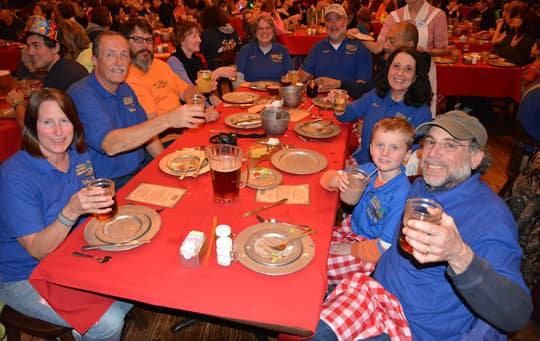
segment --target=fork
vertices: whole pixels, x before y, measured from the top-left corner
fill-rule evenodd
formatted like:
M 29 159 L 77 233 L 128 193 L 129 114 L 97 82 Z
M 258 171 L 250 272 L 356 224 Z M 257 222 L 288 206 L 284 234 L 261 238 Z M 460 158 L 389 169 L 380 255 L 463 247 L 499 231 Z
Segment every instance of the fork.
M 256 217 L 257 220 L 262 223 L 278 223 L 293 227 L 296 227 L 305 230 L 311 230 L 311 227 L 307 225 L 298 224 L 294 224 L 281 221 L 274 219 L 275 218 L 266 219 L 261 216 L 257 214 Z
M 293 241 L 316 232 L 317 231 L 313 230 L 309 229 L 311 230 L 307 230 L 295 236 L 290 238 L 284 242 L 280 244 L 276 245 L 269 245 L 267 244 L 269 247 L 277 251 L 281 251 L 287 248 L 289 244 Z
M 92 258 L 96 259 L 99 263 L 105 263 L 111 260 L 112 258 L 111 256 L 107 256 L 101 257 L 93 255 L 83 253 L 81 252 L 75 251 L 71 253 L 73 254 L 71 255 L 76 256 L 83 257 Z

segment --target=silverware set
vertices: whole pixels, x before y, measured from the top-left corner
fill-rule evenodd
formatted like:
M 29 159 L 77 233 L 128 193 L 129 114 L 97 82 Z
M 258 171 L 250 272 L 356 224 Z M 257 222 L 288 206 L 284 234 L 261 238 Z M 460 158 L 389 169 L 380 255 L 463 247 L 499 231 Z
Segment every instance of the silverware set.
M 101 257 L 93 255 L 83 253 L 81 252 L 75 251 L 71 253 L 74 256 L 90 258 L 92 258 L 99 262 L 100 263 L 104 263 L 109 262 L 112 258 L 111 256 L 107 256 Z

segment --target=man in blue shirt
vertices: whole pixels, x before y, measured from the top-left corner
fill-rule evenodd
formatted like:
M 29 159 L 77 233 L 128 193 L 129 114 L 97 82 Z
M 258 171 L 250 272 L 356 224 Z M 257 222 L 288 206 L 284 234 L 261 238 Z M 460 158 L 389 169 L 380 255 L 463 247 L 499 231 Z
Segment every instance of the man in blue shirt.
M 360 82 L 366 82 L 371 78 L 372 68 L 372 58 L 371 54 L 359 40 L 352 40 L 346 37 L 347 15 L 343 7 L 338 4 L 333 4 L 327 7 L 325 17 L 325 21 L 328 38 L 319 42 L 314 45 L 302 66 L 301 82 L 305 82 L 309 78 L 328 77 L 336 79 Z
M 513 217 L 505 203 L 479 178 L 489 165 L 489 160 L 485 151 L 488 135 L 477 119 L 460 111 L 451 111 L 419 126 L 416 130 L 417 134 L 425 134 L 421 162 L 423 175 L 412 184 L 409 197 L 429 197 L 441 204 L 443 212 L 440 222 L 434 223 L 412 219 L 404 222 L 405 227 L 396 229 L 391 247 L 381 256 L 372 279 L 357 273 L 343 280 L 324 302 L 315 340 L 337 340 L 336 335 L 350 335 L 346 339 L 357 340 L 383 335 L 393 337 L 405 334 L 415 340 L 507 340 L 499 331 L 510 332 L 520 330 L 528 321 L 532 311 L 532 302 L 520 271 L 521 250 L 517 240 L 517 228 Z M 398 240 L 401 230 L 413 250 L 411 255 L 400 248 Z M 393 304 L 386 312 L 370 308 L 384 305 L 385 301 Z M 367 286 L 378 290 L 361 291 Z
M 131 87 L 124 81 L 130 64 L 130 50 L 128 41 L 121 34 L 107 30 L 95 39 L 92 59 L 95 66 L 92 74 L 71 86 L 68 91 L 75 104 L 84 127 L 90 155 L 98 177 L 112 178 L 119 188 L 143 167 L 144 147 L 153 158 L 164 149 L 157 135 L 169 128 L 194 128 L 203 123 L 201 108 L 193 105 L 186 105 L 149 120 Z

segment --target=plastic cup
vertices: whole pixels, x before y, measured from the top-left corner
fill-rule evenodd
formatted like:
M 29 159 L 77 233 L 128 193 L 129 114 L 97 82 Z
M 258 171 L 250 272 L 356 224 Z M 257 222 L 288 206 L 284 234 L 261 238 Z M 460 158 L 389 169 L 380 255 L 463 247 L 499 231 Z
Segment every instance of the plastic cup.
M 199 70 L 197 74 L 197 85 L 199 92 L 200 92 L 204 94 L 208 94 L 212 92 L 212 85 L 211 74 L 212 74 L 211 70 Z
M 112 219 L 116 215 L 118 211 L 117 204 L 115 198 L 115 185 L 113 180 L 105 178 L 92 179 L 88 184 L 88 187 L 97 187 L 105 189 L 105 195 L 112 195 L 114 202 L 112 206 L 111 205 L 112 210 L 107 213 L 99 214 L 95 213 L 94 216 L 100 221 L 106 221 Z
M 344 90 L 335 90 L 334 93 L 334 97 L 333 108 L 335 113 L 339 115 L 343 114 L 345 111 L 346 104 L 347 100 L 347 92 Z
M 439 223 L 442 216 L 442 207 L 435 200 L 427 198 L 411 198 L 407 200 L 404 212 L 403 219 L 403 225 L 412 228 L 406 224 L 411 219 L 425 221 L 433 223 Z M 399 243 L 402 249 L 408 253 L 412 253 L 413 249 L 411 245 L 406 241 L 405 236 L 401 230 L 399 238 Z
M 370 180 L 369 174 L 362 170 L 358 168 L 347 170 L 347 174 L 349 185 L 346 191 L 340 193 L 340 197 L 342 201 L 350 205 L 355 205 L 360 199 L 366 187 Z

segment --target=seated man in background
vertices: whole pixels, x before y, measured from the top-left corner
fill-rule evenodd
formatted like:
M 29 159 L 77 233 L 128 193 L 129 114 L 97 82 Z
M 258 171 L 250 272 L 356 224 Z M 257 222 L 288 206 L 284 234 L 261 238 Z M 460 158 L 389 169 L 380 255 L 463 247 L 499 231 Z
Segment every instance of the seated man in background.
M 439 223 L 409 219 L 403 228 L 396 229 L 391 247 L 382 255 L 372 278 L 358 272 L 343 280 L 328 297 L 323 304 L 321 316 L 315 339 L 328 341 L 337 339 L 356 340 L 379 336 L 378 340 L 397 338 L 420 340 L 507 340 L 500 332 L 513 332 L 522 329 L 528 321 L 532 311 L 531 297 L 520 273 L 521 249 L 518 243 L 516 223 L 505 202 L 480 180 L 480 174 L 485 172 L 490 163 L 485 150 L 488 137 L 486 130 L 477 119 L 461 111 L 451 111 L 419 126 L 416 130 L 417 134 L 425 134 L 421 162 L 423 175 L 412 184 L 408 198 L 431 198 L 441 205 L 443 212 Z M 401 248 L 400 232 L 413 250 L 409 254 Z
M 326 8 L 325 21 L 328 38 L 321 41 L 314 45 L 302 66 L 300 81 L 304 82 L 310 78 L 327 77 L 335 79 L 357 82 L 367 82 L 371 78 L 372 68 L 372 59 L 371 54 L 363 45 L 359 40 L 352 40 L 346 37 L 347 15 L 344 8 L 338 4 L 332 4 Z
M 132 18 L 121 26 L 120 33 L 128 40 L 130 49 L 131 63 L 126 80 L 137 96 L 138 100 L 150 118 L 158 115 L 162 115 L 175 110 L 182 106 L 180 100 L 187 102 L 190 96 L 198 93 L 196 86 L 190 86 L 178 77 L 166 62 L 154 58 L 152 29 L 147 20 L 139 18 Z M 217 119 L 219 114 L 213 109 L 209 109 L 205 116 L 206 121 L 213 121 Z
M 496 18 L 493 9 L 489 7 L 487 0 L 474 0 L 474 8 L 464 20 L 471 22 L 479 21 L 479 28 L 483 31 L 487 31 L 491 29 L 495 29 L 496 23 Z
M 406 21 L 415 24 L 419 32 L 418 48 L 420 51 L 427 52 L 433 56 L 442 56 L 446 54 L 448 46 L 448 27 L 445 13 L 441 10 L 429 4 L 427 0 L 406 0 L 406 5 L 390 13 L 383 25 L 376 42 L 364 41 L 365 46 L 374 54 L 378 54 L 383 50 L 387 34 L 389 30 L 395 23 Z
M 375 66 L 373 75 L 367 82 L 360 82 L 322 77 L 317 78 L 317 83 L 321 89 L 334 89 L 339 88 L 347 91 L 348 95 L 355 99 L 360 98 L 363 94 L 376 87 L 377 83 L 383 78 L 384 70 L 386 66 L 388 56 L 398 48 L 403 47 L 407 47 L 416 48 L 418 41 L 418 31 L 414 25 L 407 22 L 401 22 L 393 25 L 389 31 L 384 46 L 384 55 Z
M 156 135 L 169 128 L 193 128 L 204 122 L 200 117 L 202 113 L 200 108 L 189 105 L 183 106 L 149 120 L 132 89 L 125 81 L 130 63 L 129 43 L 121 34 L 111 31 L 105 31 L 96 38 L 93 47 L 93 55 L 94 69 L 91 75 L 72 85 L 68 91 L 76 106 L 85 131 L 85 136 L 89 149 L 89 153 L 96 170 L 96 177 L 113 178 L 118 189 L 142 168 L 144 159 L 144 147 L 153 158 L 164 149 Z
M 74 60 L 68 60 L 62 57 L 61 49 L 66 48 L 61 45 L 62 37 L 62 32 L 54 21 L 48 20 L 42 17 L 34 16 L 32 20 L 26 40 L 28 47 L 28 53 L 32 65 L 35 70 L 46 70 L 47 74 L 43 81 L 43 87 L 51 87 L 66 91 L 70 85 L 88 75 L 87 69 Z M 24 115 L 25 109 L 23 92 L 19 89 L 15 89 L 8 93 L 6 100 L 14 107 L 19 125 L 22 127 L 24 123 Z

